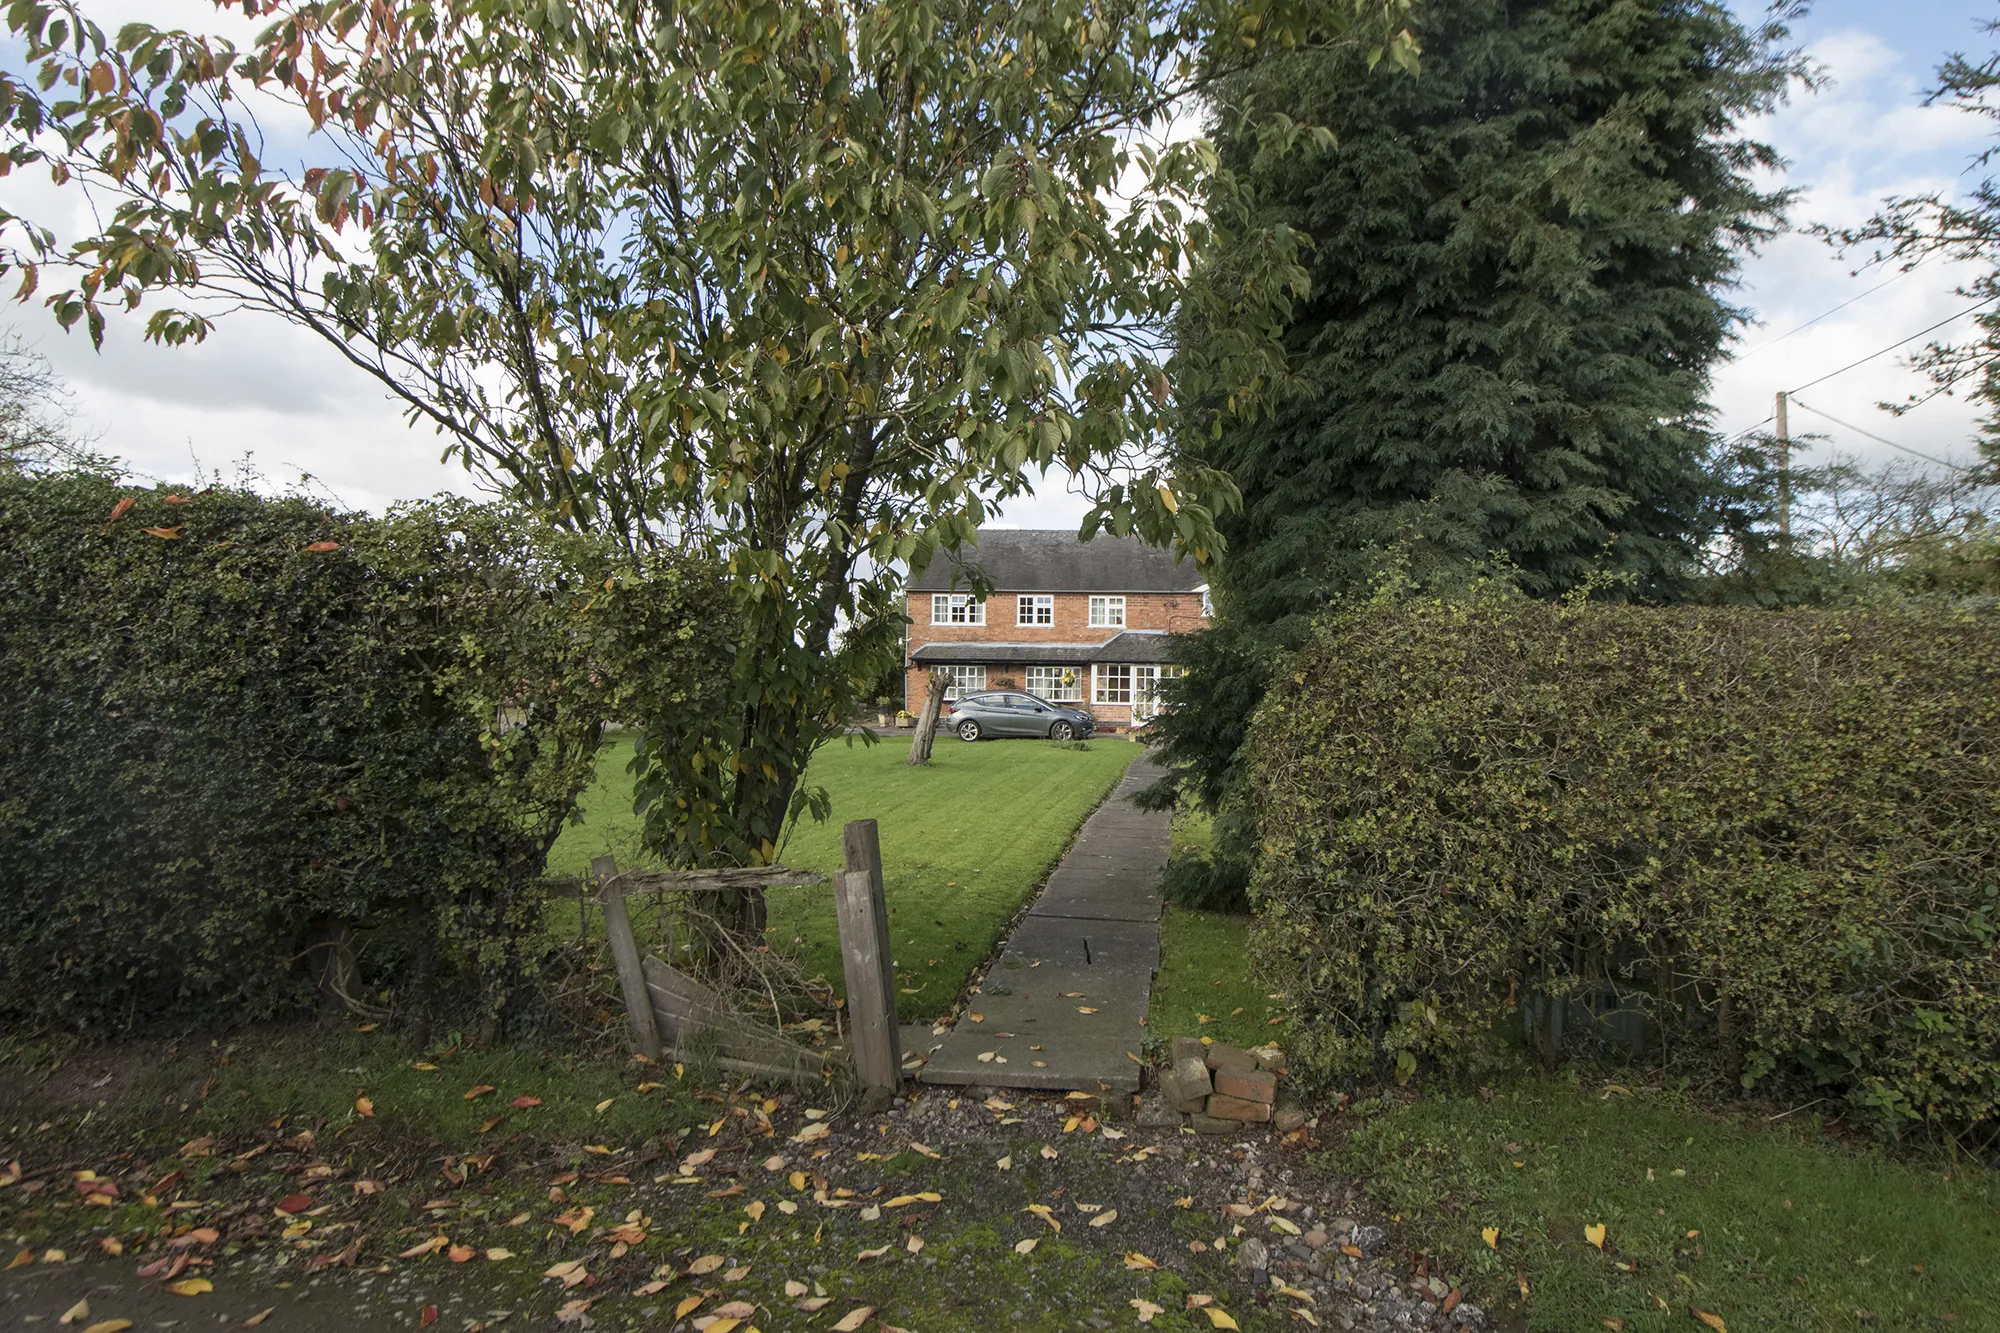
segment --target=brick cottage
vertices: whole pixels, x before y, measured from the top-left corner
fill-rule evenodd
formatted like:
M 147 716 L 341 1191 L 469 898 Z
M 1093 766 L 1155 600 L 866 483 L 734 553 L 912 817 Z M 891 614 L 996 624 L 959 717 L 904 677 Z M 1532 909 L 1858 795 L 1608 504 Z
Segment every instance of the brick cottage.
M 941 556 L 908 584 L 909 632 L 905 706 L 913 715 L 923 708 L 929 671 L 940 668 L 952 677 L 947 699 L 983 689 L 1018 688 L 1052 702 L 1079 704 L 1093 712 L 1101 729 L 1141 726 L 1158 711 L 1157 683 L 1181 672 L 1170 663 L 1170 635 L 1204 628 L 1208 623 L 1207 583 L 1193 562 L 1133 539 L 1100 535 L 1086 544 L 1069 531 L 985 529 L 955 557 Z M 983 598 L 970 591 L 970 569 L 978 568 L 993 591 Z

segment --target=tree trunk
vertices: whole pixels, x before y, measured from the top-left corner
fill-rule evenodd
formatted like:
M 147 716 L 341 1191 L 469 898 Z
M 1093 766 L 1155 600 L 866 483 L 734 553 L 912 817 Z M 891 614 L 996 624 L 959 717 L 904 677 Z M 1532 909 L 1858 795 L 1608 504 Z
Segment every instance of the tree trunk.
M 917 722 L 908 763 L 914 765 L 927 765 L 930 760 L 937 722 L 941 711 L 948 678 L 943 671 L 932 671 L 929 676 L 925 701 Z

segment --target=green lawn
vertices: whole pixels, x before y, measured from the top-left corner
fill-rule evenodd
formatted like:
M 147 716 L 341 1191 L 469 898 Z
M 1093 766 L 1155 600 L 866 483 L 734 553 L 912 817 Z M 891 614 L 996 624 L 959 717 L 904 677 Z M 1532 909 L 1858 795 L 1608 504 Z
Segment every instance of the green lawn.
M 1128 742 L 1098 739 L 1082 750 L 1023 740 L 966 744 L 941 736 L 928 769 L 906 765 L 906 744 L 829 744 L 816 755 L 805 781 L 826 787 L 833 798 L 833 820 L 821 826 L 802 821 L 780 859 L 788 866 L 832 872 L 841 868 L 840 831 L 844 821 L 874 817 L 879 825 L 901 1014 L 908 1021 L 928 1021 L 950 1011 L 974 967 L 990 955 L 1006 927 L 1050 870 L 1087 814 L 1101 801 L 1142 749 Z M 624 865 L 642 864 L 626 772 L 631 742 L 619 739 L 600 758 L 598 780 L 582 801 L 582 821 L 567 828 L 550 859 L 550 874 L 581 874 L 593 857 L 610 851 Z M 774 943 L 796 947 L 807 973 L 842 985 L 834 912 L 826 888 L 775 890 L 769 900 Z
M 1210 1036 L 1220 1041 L 1249 1046 L 1272 1041 L 1283 1043 L 1284 1027 L 1269 1022 L 1283 1007 L 1247 968 L 1247 940 L 1250 918 L 1168 906 L 1161 920 L 1161 965 L 1151 997 L 1148 1021 L 1149 1036 L 1162 1042 L 1176 1036 Z
M 1778 1330 L 2000 1329 L 2000 1180 L 1988 1169 L 1905 1163 L 1833 1143 L 1802 1117 L 1776 1125 L 1750 1113 L 1720 1117 L 1668 1091 L 1596 1079 L 1528 1078 L 1481 1095 L 1427 1095 L 1365 1113 L 1340 1150 L 1340 1165 L 1367 1180 L 1372 1192 L 1410 1228 L 1413 1240 L 1444 1256 L 1445 1271 L 1493 1309 L 1536 1330 L 1676 1330 L 1699 1326 L 1696 1307 L 1718 1315 L 1732 1333 Z M 1602 1251 L 1588 1242 L 1585 1228 L 1604 1226 Z M 1522 1301 L 1516 1272 L 1530 1288 Z M 1492 1247 L 1481 1234 L 1497 1227 Z

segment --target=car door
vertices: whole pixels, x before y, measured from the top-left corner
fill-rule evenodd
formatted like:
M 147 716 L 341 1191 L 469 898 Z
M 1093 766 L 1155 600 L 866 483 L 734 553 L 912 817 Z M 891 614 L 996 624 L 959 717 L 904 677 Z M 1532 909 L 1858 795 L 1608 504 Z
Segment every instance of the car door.
M 1006 700 L 1013 728 L 1011 734 L 1019 736 L 1039 736 L 1045 732 L 1047 720 L 1038 703 L 1031 697 L 1019 694 L 1008 694 Z

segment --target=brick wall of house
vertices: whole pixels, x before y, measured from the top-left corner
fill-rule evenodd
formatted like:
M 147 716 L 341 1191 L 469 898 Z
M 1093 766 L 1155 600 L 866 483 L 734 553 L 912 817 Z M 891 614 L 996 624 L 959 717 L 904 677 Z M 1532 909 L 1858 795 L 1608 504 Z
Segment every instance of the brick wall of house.
M 1100 644 L 1125 631 L 1191 632 L 1207 626 L 1198 592 L 1112 594 L 1126 598 L 1126 622 L 1121 628 L 1089 625 L 1089 603 L 1092 593 L 1053 593 L 1053 625 L 1018 625 L 1016 593 L 993 593 L 987 602 L 985 625 L 932 624 L 932 593 L 907 593 L 908 651 L 911 655 L 928 643 L 1017 643 Z M 914 715 L 921 712 L 927 691 L 928 673 L 906 656 L 906 709 Z M 1103 722 L 1129 723 L 1129 709 L 1109 705 L 1095 709 Z M 995 675 L 1013 675 L 1017 688 L 1026 688 L 1025 667 L 989 668 L 989 688 Z

